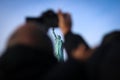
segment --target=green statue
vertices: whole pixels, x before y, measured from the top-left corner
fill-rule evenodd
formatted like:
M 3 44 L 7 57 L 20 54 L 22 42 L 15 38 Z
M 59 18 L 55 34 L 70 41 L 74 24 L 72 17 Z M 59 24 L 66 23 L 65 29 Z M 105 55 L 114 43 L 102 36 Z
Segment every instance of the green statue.
M 60 35 L 56 35 L 54 31 L 54 27 L 53 29 L 53 34 L 55 38 L 55 56 L 57 57 L 58 61 L 63 62 L 64 61 L 63 48 L 63 41 L 61 40 L 61 36 Z

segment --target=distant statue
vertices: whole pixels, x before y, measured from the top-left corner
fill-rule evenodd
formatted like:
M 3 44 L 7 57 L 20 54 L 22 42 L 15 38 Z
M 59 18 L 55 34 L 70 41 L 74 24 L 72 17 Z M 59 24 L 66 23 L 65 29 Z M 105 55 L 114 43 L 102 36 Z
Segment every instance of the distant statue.
M 53 29 L 53 34 L 55 38 L 55 56 L 57 57 L 58 61 L 63 62 L 64 61 L 63 48 L 63 41 L 61 40 L 61 36 L 60 35 L 56 35 L 54 31 L 54 27 Z

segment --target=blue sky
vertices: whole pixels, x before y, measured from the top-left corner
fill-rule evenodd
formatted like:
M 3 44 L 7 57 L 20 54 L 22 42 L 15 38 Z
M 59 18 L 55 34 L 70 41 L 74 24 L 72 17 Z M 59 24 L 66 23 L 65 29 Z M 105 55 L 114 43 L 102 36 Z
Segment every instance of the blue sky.
M 5 48 L 6 42 L 11 33 L 16 29 L 18 25 L 23 24 L 25 21 L 25 17 L 28 16 L 37 16 L 44 11 L 48 9 L 52 9 L 57 12 L 58 8 L 59 9 L 63 10 L 63 12 L 68 12 L 72 15 L 73 27 L 73 32 L 80 34 L 86 41 L 89 45 L 93 47 L 94 46 L 99 45 L 104 34 L 114 30 L 120 30 L 120 0 L 0 0 L 0 36 L 1 34 L 0 41 L 0 51 L 1 51 Z M 60 32 L 57 28 L 56 33 L 61 35 L 62 36 L 61 32 Z M 54 40 L 52 34 L 49 30 L 50 36 L 51 37 L 53 41 Z

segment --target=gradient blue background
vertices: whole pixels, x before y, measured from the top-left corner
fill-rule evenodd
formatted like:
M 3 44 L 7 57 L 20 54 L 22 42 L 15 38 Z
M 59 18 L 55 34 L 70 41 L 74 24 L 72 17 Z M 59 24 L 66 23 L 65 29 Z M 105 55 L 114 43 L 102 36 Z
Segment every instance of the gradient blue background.
M 91 47 L 93 47 L 97 45 L 99 45 L 104 34 L 105 34 L 111 31 L 120 29 L 120 0 L 0 0 L 0 51 L 3 51 L 5 47 L 7 39 L 11 34 L 17 27 L 19 25 L 24 23 L 25 21 L 25 17 L 28 16 L 37 16 L 44 11 L 48 9 L 52 9 L 56 11 L 59 9 L 63 10 L 63 12 L 67 12 L 71 13 L 73 21 L 73 31 L 83 36 L 83 37 Z M 62 36 L 61 32 L 60 32 L 57 28 L 56 33 L 61 35 Z M 49 30 L 50 36 L 51 37 L 53 41 L 54 39 L 52 34 Z

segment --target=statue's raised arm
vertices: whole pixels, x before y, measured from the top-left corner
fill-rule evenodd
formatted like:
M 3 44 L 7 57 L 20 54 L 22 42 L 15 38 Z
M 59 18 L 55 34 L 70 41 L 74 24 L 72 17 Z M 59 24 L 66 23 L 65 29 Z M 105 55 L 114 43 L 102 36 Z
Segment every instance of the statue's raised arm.
M 54 31 L 54 28 L 52 28 L 53 34 L 56 39 L 57 37 Z

